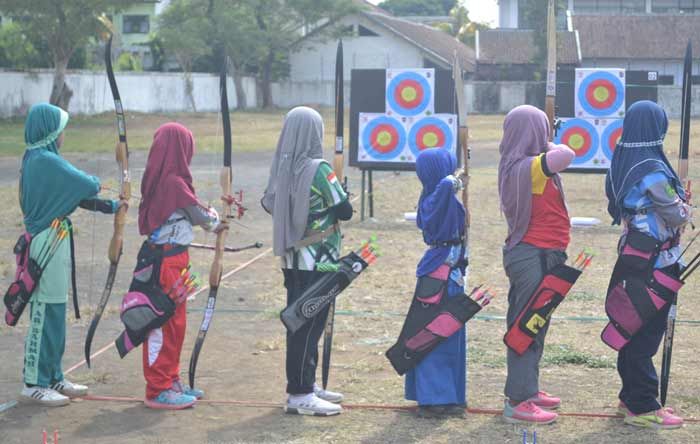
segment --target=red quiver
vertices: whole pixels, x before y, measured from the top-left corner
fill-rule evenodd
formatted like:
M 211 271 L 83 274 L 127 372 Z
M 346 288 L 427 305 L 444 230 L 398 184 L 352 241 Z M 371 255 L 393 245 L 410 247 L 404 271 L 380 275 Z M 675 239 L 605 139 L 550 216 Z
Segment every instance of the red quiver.
M 20 236 L 13 250 L 16 257 L 16 268 L 15 279 L 11 284 L 4 296 L 4 303 L 6 308 L 5 319 L 8 326 L 15 326 L 29 301 L 41 277 L 42 271 L 39 265 L 34 259 L 30 258 L 30 246 L 32 238 L 30 234 L 26 232 Z
M 613 272 L 608 289 L 605 305 L 606 313 L 610 321 L 601 333 L 602 341 L 615 350 L 620 351 L 639 330 L 669 304 L 683 285 L 677 276 L 672 275 L 660 269 L 653 269 L 659 252 L 672 247 L 672 242 L 662 243 L 650 236 L 638 231 L 630 231 L 627 235 Z
M 450 268 L 444 264 L 431 273 L 418 279 L 414 296 L 398 340 L 385 354 L 398 374 L 402 375 L 416 366 L 433 350 L 441 343 L 455 333 L 483 307 L 463 293 L 448 299 L 447 290 Z
M 541 328 L 545 326 L 550 319 L 554 311 L 564 299 L 580 275 L 582 271 L 564 264 L 558 264 L 547 272 L 537 288 L 514 322 L 509 328 L 504 338 L 504 343 L 513 351 L 521 355 L 530 347 Z

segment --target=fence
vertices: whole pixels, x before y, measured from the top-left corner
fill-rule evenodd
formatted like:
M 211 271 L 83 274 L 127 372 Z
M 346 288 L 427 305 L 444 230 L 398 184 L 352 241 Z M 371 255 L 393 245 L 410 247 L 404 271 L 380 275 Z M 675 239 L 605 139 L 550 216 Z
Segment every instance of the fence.
M 197 111 L 219 111 L 219 78 L 214 74 L 192 73 L 193 88 L 191 97 L 187 96 L 185 79 L 182 73 L 130 72 L 116 75 L 126 110 L 136 112 L 193 112 L 192 100 Z M 468 109 L 470 113 L 503 114 L 516 106 L 525 103 L 542 106 L 544 86 L 538 82 L 500 82 L 472 81 L 465 84 Z M 0 70 L 0 118 L 24 116 L 31 105 L 49 99 L 54 73 L 48 69 L 24 72 Z M 74 93 L 69 109 L 71 113 L 88 115 L 111 111 L 113 104 L 105 72 L 73 71 L 67 75 L 67 83 Z M 272 85 L 273 104 L 286 109 L 299 104 L 327 106 L 334 106 L 334 81 L 318 82 L 280 82 Z M 670 117 L 680 117 L 681 89 L 676 86 L 658 86 L 658 101 L 666 110 Z M 256 108 L 258 95 L 255 79 L 244 76 L 243 81 L 247 108 Z M 700 88 L 694 88 L 692 103 L 693 116 L 700 116 Z M 238 107 L 233 80 L 228 78 L 229 102 L 232 108 Z M 346 85 L 346 97 L 350 98 L 348 81 Z

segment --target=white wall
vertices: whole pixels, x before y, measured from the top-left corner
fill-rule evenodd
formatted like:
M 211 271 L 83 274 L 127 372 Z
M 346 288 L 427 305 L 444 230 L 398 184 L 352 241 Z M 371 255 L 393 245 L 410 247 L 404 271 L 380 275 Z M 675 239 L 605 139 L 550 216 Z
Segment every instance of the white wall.
M 605 59 L 586 59 L 585 54 L 582 63 L 582 67 L 591 68 L 602 67 L 600 68 L 611 67 L 624 68 L 628 70 L 635 70 L 658 71 L 659 75 L 674 75 L 674 86 L 681 86 L 684 66 L 683 60 L 651 60 Z M 700 61 L 694 61 L 692 71 L 693 75 L 700 75 Z
M 379 37 L 343 37 L 344 65 L 344 75 L 346 79 L 350 79 L 350 70 L 355 69 L 377 69 L 423 67 L 424 56 L 419 49 L 390 32 L 359 15 L 352 15 L 343 19 L 340 26 L 361 25 L 377 33 Z M 319 37 L 307 39 L 290 52 L 290 78 L 297 82 L 324 81 L 333 81 L 335 74 L 335 63 L 337 44 L 336 39 Z
M 185 81 L 182 73 L 162 73 L 140 72 L 138 73 L 116 73 L 116 79 L 124 106 L 128 111 L 143 112 L 168 112 L 191 111 L 190 101 L 185 92 Z M 53 81 L 53 71 L 45 70 L 26 72 L 0 71 L 0 118 L 24 115 L 33 103 L 48 101 Z M 114 104 L 105 72 L 76 71 L 68 73 L 66 81 L 74 93 L 68 111 L 74 114 L 95 114 L 113 110 Z M 196 73 L 192 74 L 194 99 L 198 111 L 217 111 L 219 107 L 219 79 L 217 75 Z M 244 86 L 247 96 L 247 107 L 255 107 L 256 94 L 255 80 L 251 78 L 244 78 Z M 233 80 L 229 77 L 227 85 L 230 107 L 238 107 Z

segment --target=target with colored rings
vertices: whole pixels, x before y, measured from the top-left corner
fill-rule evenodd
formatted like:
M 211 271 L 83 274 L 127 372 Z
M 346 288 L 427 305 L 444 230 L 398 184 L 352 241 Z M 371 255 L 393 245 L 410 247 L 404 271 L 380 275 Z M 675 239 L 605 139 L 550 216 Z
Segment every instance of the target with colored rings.
M 393 159 L 399 155 L 403 151 L 406 141 L 406 133 L 402 123 L 392 117 L 384 116 L 380 116 L 372 119 L 367 123 L 362 131 L 361 140 L 363 148 L 372 159 L 385 161 Z
M 601 141 L 602 151 L 609 161 L 611 161 L 614 153 L 615 148 L 622 135 L 623 125 L 623 119 L 611 119 L 607 125 L 603 130 L 601 134 Z
M 611 70 L 607 71 L 597 70 L 586 70 L 593 71 L 588 74 L 576 74 L 583 76 L 577 86 L 577 116 L 582 117 L 611 117 L 615 118 L 624 116 L 625 93 L 624 70 Z
M 409 117 L 432 114 L 434 108 L 433 85 L 434 74 L 433 70 L 427 70 L 405 71 L 401 70 L 395 75 L 391 70 L 387 70 L 387 81 L 386 93 L 387 113 L 395 113 L 400 115 Z
M 599 137 L 596 128 L 588 121 L 584 119 L 575 118 L 564 121 L 555 138 L 555 143 L 566 145 L 576 152 L 576 156 L 572 163 L 578 165 L 588 162 L 593 158 L 598 150 L 599 144 Z
M 414 123 L 409 130 L 408 141 L 408 145 L 414 156 L 416 157 L 424 150 L 428 148 L 442 148 L 454 151 L 455 131 L 455 117 L 442 117 L 434 116 L 424 118 Z

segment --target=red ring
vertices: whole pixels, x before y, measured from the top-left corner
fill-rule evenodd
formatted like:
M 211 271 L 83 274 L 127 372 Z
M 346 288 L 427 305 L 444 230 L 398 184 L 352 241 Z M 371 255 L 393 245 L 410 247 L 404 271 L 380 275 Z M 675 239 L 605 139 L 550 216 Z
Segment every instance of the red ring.
M 622 126 L 611 133 L 607 142 L 611 153 L 614 153 L 617 143 L 621 137 L 623 130 Z
M 411 79 L 407 79 L 400 82 L 397 86 L 394 92 L 394 98 L 397 104 L 404 108 L 409 109 L 414 108 L 418 106 L 422 103 L 424 95 L 423 89 L 419 82 Z M 401 91 L 407 87 L 413 87 L 416 92 L 416 98 L 410 101 L 406 101 L 401 95 Z
M 585 129 L 578 127 L 574 127 L 566 130 L 562 136 L 562 141 L 565 145 L 569 146 L 568 142 L 570 137 L 576 134 L 582 136 L 584 140 L 584 144 L 581 148 L 577 149 L 572 148 L 576 154 L 577 157 L 581 157 L 587 154 L 591 147 L 591 137 L 589 133 Z
M 370 140 L 373 149 L 382 154 L 388 153 L 392 151 L 396 148 L 399 139 L 397 130 L 391 125 L 387 124 L 380 124 L 375 127 L 372 131 L 370 136 Z M 380 132 L 385 131 L 390 133 L 391 137 L 391 141 L 387 146 L 383 146 L 377 143 L 377 138 Z
M 617 96 L 617 92 L 613 84 L 609 81 L 605 79 L 596 79 L 590 83 L 586 91 L 586 98 L 589 104 L 593 107 L 597 109 L 605 109 L 610 107 L 614 102 Z M 604 87 L 609 93 L 608 98 L 604 101 L 598 101 L 594 96 L 594 91 L 599 87 Z
M 443 132 L 440 128 L 435 125 L 426 125 L 420 129 L 416 134 L 416 145 L 421 151 L 428 148 L 433 148 L 423 144 L 423 139 L 426 134 L 430 132 L 434 133 L 438 138 L 438 143 L 436 146 L 440 147 L 444 146 L 445 142 L 445 136 Z

